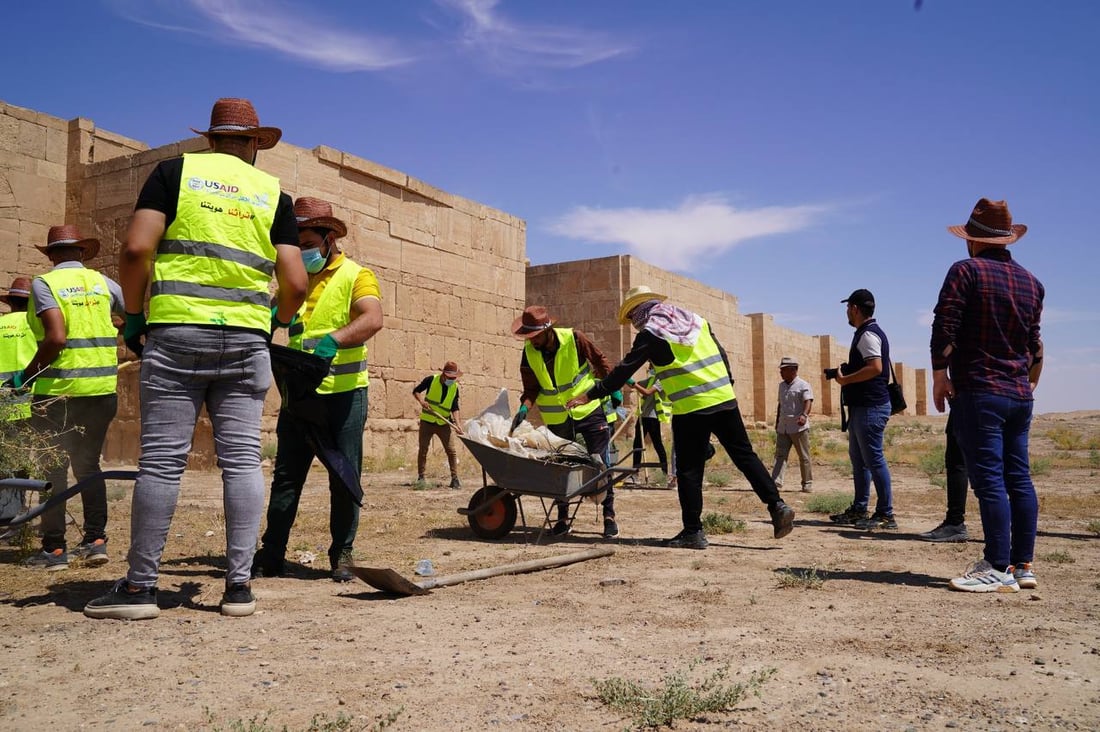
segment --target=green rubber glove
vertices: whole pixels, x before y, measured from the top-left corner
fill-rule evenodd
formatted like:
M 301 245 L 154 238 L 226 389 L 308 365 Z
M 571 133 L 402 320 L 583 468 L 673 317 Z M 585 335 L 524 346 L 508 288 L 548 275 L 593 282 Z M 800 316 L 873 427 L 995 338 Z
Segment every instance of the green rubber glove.
M 339 348 L 339 346 L 331 334 L 326 334 L 318 343 L 314 349 L 313 354 L 322 358 L 329 359 L 334 358 Z
M 271 307 L 271 332 L 279 328 L 287 328 L 294 323 L 297 316 L 296 312 L 288 322 L 284 322 L 278 319 L 277 314 L 278 310 L 278 306 Z
M 143 337 L 148 330 L 145 313 L 142 311 L 137 313 L 125 313 L 123 336 L 126 346 L 136 355 L 141 358 L 144 347 L 144 342 Z
M 528 408 L 525 404 L 521 404 L 511 424 L 509 434 L 515 430 L 524 420 L 528 412 Z

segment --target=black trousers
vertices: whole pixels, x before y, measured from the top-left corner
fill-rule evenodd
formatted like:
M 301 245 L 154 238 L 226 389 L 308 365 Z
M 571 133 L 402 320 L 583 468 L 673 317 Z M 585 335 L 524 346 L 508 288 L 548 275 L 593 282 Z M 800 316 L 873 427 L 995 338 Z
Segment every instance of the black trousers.
M 637 422 L 633 445 L 633 467 L 638 468 L 642 462 L 642 452 L 645 436 L 649 437 L 657 456 L 662 471 L 668 474 L 667 454 L 663 442 L 661 431 L 661 422 L 655 417 L 643 417 Z
M 692 413 L 672 416 L 673 446 L 677 465 L 678 491 L 684 531 L 697 531 L 702 529 L 701 517 L 703 505 L 702 488 L 710 436 L 714 435 L 725 450 L 733 463 L 745 477 L 756 494 L 770 508 L 781 501 L 779 493 L 768 471 L 755 452 L 746 432 L 739 408 L 735 403 L 734 408 L 706 414 Z
M 548 429 L 557 436 L 574 441 L 580 436 L 589 454 L 600 456 L 606 466 L 610 461 L 609 451 L 611 435 L 611 428 L 602 409 L 598 409 L 579 421 L 568 419 L 564 424 L 548 425 Z M 606 496 L 601 504 L 603 508 L 605 518 L 615 518 L 613 487 L 609 487 Z M 556 502 L 559 520 L 566 520 L 568 516 L 568 503 Z
M 965 522 L 965 517 L 968 487 L 967 471 L 963 452 L 954 434 L 952 420 L 953 412 L 949 412 L 946 430 L 946 439 L 944 456 L 945 462 L 947 508 L 945 523 L 952 525 L 957 525 Z

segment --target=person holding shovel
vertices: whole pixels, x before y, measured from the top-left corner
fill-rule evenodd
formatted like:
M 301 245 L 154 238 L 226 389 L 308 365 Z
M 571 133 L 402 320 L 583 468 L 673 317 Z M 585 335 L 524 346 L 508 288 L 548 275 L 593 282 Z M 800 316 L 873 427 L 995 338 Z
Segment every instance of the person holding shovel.
M 598 457 L 607 465 L 612 430 L 599 400 L 574 409 L 566 406 L 569 400 L 594 386 L 597 378 L 603 378 L 611 371 L 607 359 L 585 334 L 572 328 L 554 328 L 554 321 L 544 306 L 528 306 L 512 324 L 511 331 L 515 338 L 525 341 L 520 368 L 523 387 L 519 408 L 513 422 L 513 429 L 523 421 L 532 405 L 537 406 L 544 423 L 551 432 L 570 441 L 582 436 L 588 454 Z M 619 529 L 615 519 L 613 487 L 609 487 L 602 503 L 604 515 L 604 538 L 618 536 Z M 569 534 L 568 503 L 558 502 L 558 519 L 550 531 L 553 536 Z
M 451 475 L 450 488 L 457 489 L 461 487 L 457 470 L 458 460 L 452 428 L 460 434 L 462 430 L 459 426 L 459 392 L 457 381 L 462 372 L 454 361 L 447 361 L 439 374 L 425 377 L 413 390 L 412 394 L 421 407 L 419 418 L 419 441 L 417 461 L 417 488 L 426 488 L 425 471 L 428 450 L 433 437 L 438 437 L 444 447 Z

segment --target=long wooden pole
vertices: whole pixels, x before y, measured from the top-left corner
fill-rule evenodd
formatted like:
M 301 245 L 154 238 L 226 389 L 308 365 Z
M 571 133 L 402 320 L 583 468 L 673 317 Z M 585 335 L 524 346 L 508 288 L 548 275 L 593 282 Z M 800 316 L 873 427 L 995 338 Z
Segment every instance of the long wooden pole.
M 478 580 L 501 575 L 526 573 L 594 559 L 614 554 L 614 547 L 600 547 L 584 551 L 510 564 L 459 573 L 436 578 L 431 578 L 415 583 L 423 589 L 430 589 L 458 584 L 474 580 Z

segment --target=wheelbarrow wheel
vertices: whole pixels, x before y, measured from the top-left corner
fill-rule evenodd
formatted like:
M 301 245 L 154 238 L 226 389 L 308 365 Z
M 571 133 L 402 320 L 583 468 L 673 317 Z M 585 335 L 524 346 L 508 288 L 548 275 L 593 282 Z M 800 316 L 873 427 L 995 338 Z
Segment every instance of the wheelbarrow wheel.
M 478 490 L 472 496 L 468 505 L 467 521 L 475 535 L 483 539 L 498 539 L 504 537 L 514 528 L 517 517 L 516 501 L 514 496 L 494 486 L 490 486 Z M 491 504 L 485 510 L 475 513 L 487 503 Z

